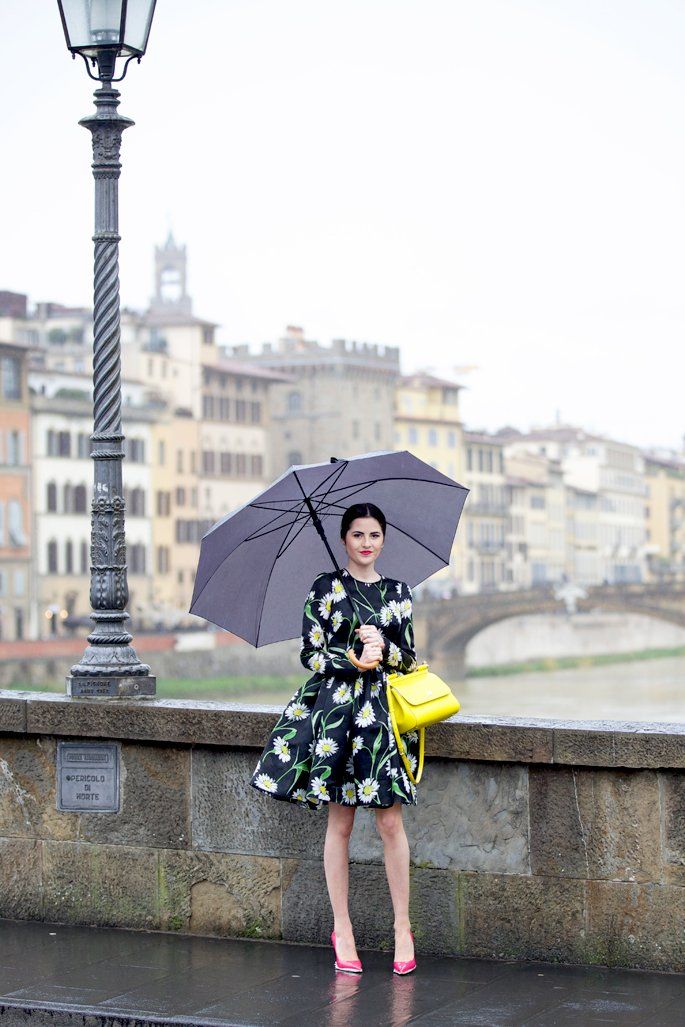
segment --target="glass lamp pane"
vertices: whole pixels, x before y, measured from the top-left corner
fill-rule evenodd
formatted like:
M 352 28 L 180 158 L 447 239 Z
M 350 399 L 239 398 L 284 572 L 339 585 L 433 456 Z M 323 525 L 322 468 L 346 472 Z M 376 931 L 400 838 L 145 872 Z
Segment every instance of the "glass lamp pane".
M 63 15 L 68 47 L 72 49 L 86 45 L 90 42 L 89 21 L 89 0 L 61 0 L 60 5 Z
M 99 46 L 118 46 L 120 42 L 122 7 L 122 0 L 61 0 L 69 48 L 90 55 L 95 55 Z
M 119 45 L 121 41 L 121 34 L 122 0 L 90 0 L 89 4 L 91 41 L 95 45 Z
M 126 21 L 124 41 L 124 48 L 129 52 L 143 55 L 146 49 L 153 15 L 155 7 L 155 0 L 128 0 L 126 11 Z

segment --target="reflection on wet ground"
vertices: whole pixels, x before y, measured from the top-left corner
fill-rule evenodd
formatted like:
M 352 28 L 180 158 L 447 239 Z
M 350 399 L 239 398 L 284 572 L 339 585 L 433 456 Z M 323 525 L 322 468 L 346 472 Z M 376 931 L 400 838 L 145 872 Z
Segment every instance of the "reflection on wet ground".
M 485 1027 L 533 1025 L 640 1024 L 667 1027 L 684 1022 L 685 976 L 609 970 L 601 967 L 559 966 L 428 956 L 417 947 L 418 970 L 408 978 L 392 975 L 389 953 L 361 952 L 364 974 L 354 977 L 334 972 L 332 949 L 311 946 L 185 936 L 0 920 L 0 1020 L 9 1024 L 43 1024 L 139 1027 L 177 1024 L 186 1027 L 274 1027 L 348 1027 L 352 1025 L 445 1027 L 461 1024 Z

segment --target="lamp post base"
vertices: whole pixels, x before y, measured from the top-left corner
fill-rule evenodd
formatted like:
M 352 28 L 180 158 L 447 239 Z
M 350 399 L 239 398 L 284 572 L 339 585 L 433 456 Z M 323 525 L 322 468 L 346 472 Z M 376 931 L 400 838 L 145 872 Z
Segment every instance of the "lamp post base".
M 149 675 L 112 676 L 108 675 L 96 676 L 89 676 L 67 675 L 66 680 L 66 692 L 69 697 L 86 697 L 123 698 L 127 697 L 154 696 L 156 692 L 156 677 Z

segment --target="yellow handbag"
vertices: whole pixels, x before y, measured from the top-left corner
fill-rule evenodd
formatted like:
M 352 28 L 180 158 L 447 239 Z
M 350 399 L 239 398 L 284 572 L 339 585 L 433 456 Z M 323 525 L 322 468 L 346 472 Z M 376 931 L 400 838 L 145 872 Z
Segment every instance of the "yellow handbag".
M 460 704 L 447 684 L 434 673 L 430 672 L 427 664 L 422 664 L 408 674 L 389 673 L 387 679 L 388 706 L 395 739 L 409 779 L 415 784 L 419 783 L 423 771 L 426 727 L 446 719 L 459 712 Z M 407 755 L 407 749 L 400 736 L 411 730 L 419 730 L 419 758 L 416 776 L 414 776 Z

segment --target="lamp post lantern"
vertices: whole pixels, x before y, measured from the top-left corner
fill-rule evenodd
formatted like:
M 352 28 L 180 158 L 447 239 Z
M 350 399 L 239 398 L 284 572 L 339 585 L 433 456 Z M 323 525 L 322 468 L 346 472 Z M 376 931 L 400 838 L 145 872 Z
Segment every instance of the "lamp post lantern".
M 140 60 L 145 52 L 156 0 L 57 0 L 67 43 L 73 56 L 82 55 L 90 77 L 101 83 L 94 93 L 95 113 L 79 122 L 92 133 L 93 160 L 92 167 L 95 186 L 93 406 L 94 416 L 91 456 L 94 462 L 94 488 L 91 512 L 91 573 L 90 596 L 94 626 L 80 662 L 72 667 L 66 681 L 68 695 L 118 697 L 156 694 L 156 678 L 150 674 L 150 667 L 140 662 L 131 644 L 126 607 L 128 600 L 125 535 L 125 507 L 122 483 L 123 440 L 121 413 L 120 318 L 118 263 L 118 182 L 121 166 L 119 160 L 122 133 L 134 122 L 118 113 L 119 93 L 111 83 L 122 80 L 132 59 Z

